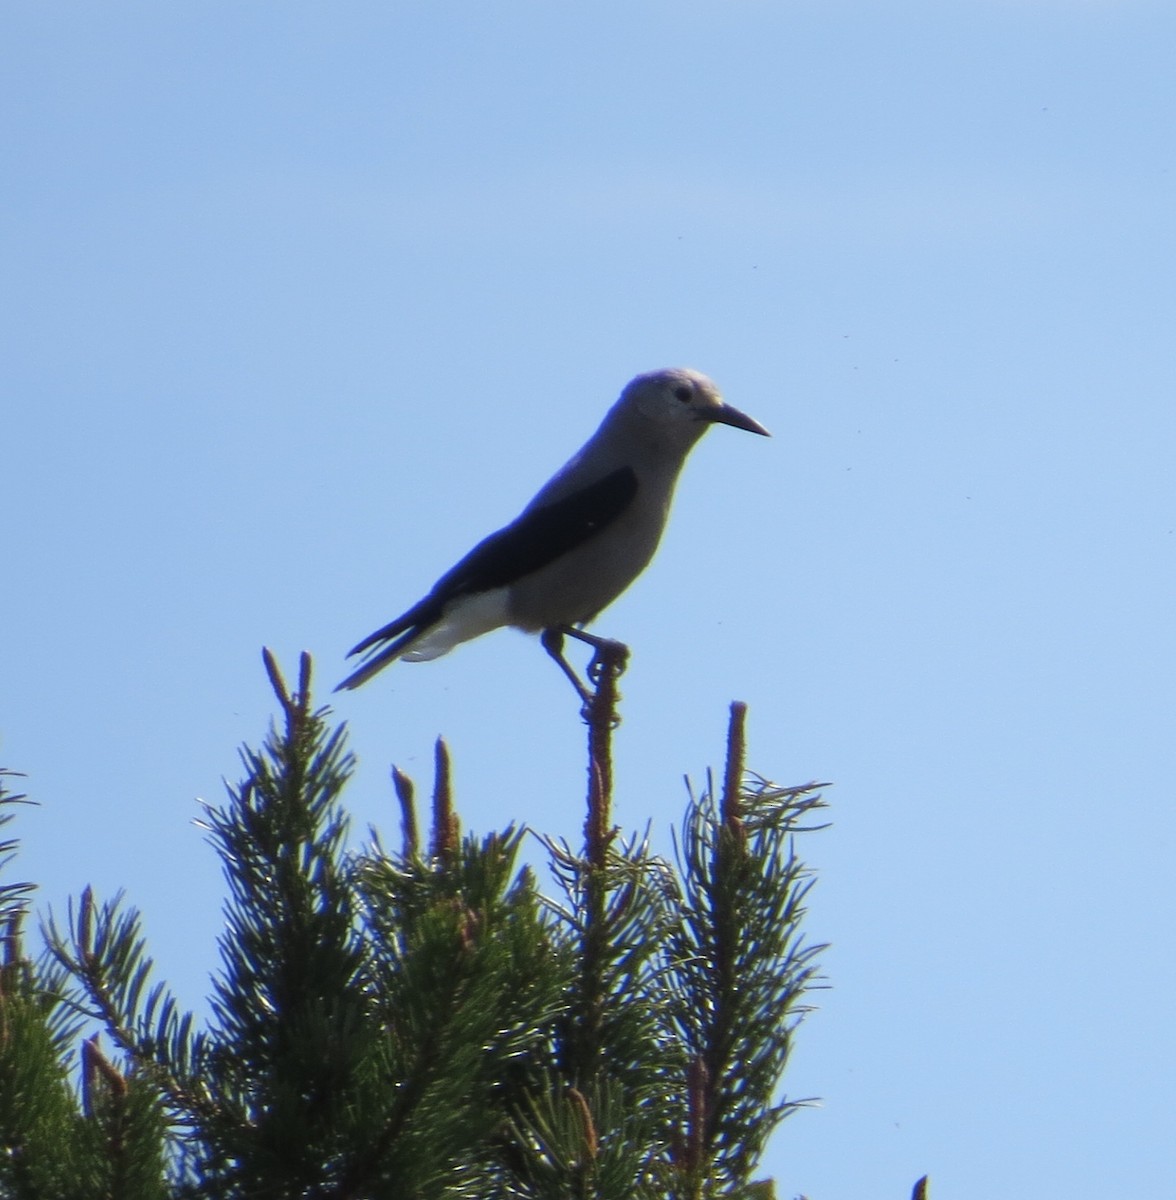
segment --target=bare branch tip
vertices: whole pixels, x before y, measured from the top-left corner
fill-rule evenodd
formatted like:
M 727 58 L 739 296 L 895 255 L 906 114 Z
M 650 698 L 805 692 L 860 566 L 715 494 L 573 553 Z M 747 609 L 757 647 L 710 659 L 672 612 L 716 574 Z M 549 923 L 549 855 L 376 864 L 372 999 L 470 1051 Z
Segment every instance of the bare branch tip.
M 89 955 L 92 950 L 94 901 L 92 888 L 87 884 L 80 897 L 77 924 L 77 939 L 79 948 L 84 955 Z
M 403 803 L 412 803 L 414 796 L 414 785 L 412 779 L 394 763 L 391 769 L 391 776 L 398 799 Z
M 391 774 L 395 792 L 401 808 L 402 818 L 403 846 L 405 857 L 410 859 L 419 851 L 419 838 L 414 799 L 415 789 L 411 778 L 397 767 L 393 765 Z
M 724 787 L 721 806 L 723 824 L 735 827 L 741 823 L 741 787 L 745 771 L 746 727 L 747 703 L 733 700 L 730 707 Z
M 580 1123 L 586 1157 L 590 1161 L 594 1161 L 598 1153 L 598 1136 L 589 1106 L 582 1092 L 574 1087 L 569 1087 L 567 1094 Z
M 443 737 L 438 737 L 435 746 L 435 777 L 433 797 L 433 853 L 436 858 L 444 859 L 457 850 L 459 836 L 459 824 L 453 809 L 450 758 L 447 745 Z
M 263 647 L 263 663 L 272 688 L 279 702 L 283 709 L 288 709 L 290 704 L 290 696 L 275 655 L 268 647 Z

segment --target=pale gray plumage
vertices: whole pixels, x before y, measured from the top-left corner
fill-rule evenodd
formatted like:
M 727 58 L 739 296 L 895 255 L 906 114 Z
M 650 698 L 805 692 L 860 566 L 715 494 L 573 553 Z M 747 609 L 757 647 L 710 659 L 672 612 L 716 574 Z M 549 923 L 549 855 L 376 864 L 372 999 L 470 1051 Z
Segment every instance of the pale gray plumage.
M 507 624 L 532 633 L 581 626 L 591 620 L 626 589 L 653 557 L 667 520 L 675 484 L 689 451 L 711 424 L 722 423 L 766 436 L 768 430 L 724 402 L 714 382 L 694 370 L 675 368 L 640 375 L 630 382 L 588 442 L 536 495 L 514 522 L 485 539 L 439 581 L 428 595 L 406 613 L 359 643 L 348 655 L 364 655 L 364 663 L 335 690 L 356 688 L 396 658 L 418 661 L 439 657 L 461 642 Z

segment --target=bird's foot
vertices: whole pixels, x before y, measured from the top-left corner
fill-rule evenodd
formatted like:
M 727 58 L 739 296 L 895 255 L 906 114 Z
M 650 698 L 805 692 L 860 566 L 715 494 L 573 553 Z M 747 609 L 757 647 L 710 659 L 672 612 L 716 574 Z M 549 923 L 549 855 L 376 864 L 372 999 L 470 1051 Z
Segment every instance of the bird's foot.
M 570 626 L 559 626 L 544 630 L 541 635 L 541 643 L 549 655 L 554 659 L 576 690 L 582 702 L 581 716 L 589 724 L 594 718 L 602 684 L 609 680 L 615 686 L 615 682 L 625 670 L 629 655 L 629 647 L 618 641 L 597 637 Z M 580 679 L 563 654 L 563 641 L 565 634 L 592 646 L 594 653 L 586 671 L 590 687 Z M 614 727 L 619 724 L 619 717 L 613 714 L 609 723 Z M 609 702 L 610 708 L 615 701 L 615 692 Z
M 595 651 L 587 669 L 588 676 L 594 687 L 598 689 L 602 680 L 610 674 L 614 680 L 620 677 L 626 669 L 630 652 L 627 645 L 618 641 L 606 639 L 599 639 L 594 643 Z

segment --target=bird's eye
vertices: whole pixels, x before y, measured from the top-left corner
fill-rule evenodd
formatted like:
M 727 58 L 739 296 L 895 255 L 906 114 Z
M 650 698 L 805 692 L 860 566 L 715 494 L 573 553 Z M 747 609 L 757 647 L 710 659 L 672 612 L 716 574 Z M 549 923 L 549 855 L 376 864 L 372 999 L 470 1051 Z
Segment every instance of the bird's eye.
M 673 389 L 673 394 L 676 399 L 683 403 L 689 402 L 692 397 L 692 392 L 691 388 L 685 385 L 681 385 Z

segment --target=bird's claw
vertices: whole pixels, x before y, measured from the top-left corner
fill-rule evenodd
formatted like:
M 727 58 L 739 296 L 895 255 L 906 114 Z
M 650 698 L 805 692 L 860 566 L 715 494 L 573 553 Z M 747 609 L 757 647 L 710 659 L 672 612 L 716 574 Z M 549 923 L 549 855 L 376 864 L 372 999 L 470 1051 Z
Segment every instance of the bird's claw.
M 602 640 L 597 646 L 587 669 L 587 674 L 594 687 L 598 688 L 607 671 L 611 673 L 614 679 L 619 678 L 627 668 L 629 649 L 625 644 L 618 641 Z

